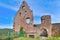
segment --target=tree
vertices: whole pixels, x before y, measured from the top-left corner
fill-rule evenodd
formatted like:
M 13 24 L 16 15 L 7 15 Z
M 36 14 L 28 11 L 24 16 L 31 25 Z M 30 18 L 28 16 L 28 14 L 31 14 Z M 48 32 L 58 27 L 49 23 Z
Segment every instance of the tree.
M 19 36 L 22 37 L 26 36 L 26 33 L 23 29 L 23 27 L 20 28 Z

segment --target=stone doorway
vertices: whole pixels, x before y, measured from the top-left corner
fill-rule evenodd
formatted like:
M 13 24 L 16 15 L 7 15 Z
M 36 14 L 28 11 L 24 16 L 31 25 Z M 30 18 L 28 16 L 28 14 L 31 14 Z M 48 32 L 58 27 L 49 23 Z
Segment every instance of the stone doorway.
M 34 38 L 34 35 L 29 35 L 30 38 Z
M 39 36 L 48 37 L 48 35 L 47 30 L 43 28 L 42 31 L 41 35 Z

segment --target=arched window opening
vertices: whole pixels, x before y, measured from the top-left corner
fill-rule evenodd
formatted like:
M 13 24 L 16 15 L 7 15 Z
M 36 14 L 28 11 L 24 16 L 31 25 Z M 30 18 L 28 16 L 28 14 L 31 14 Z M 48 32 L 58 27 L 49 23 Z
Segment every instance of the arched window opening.
M 27 12 L 26 10 L 25 12 Z
M 25 6 L 22 6 L 22 9 L 25 10 L 26 9 Z
M 27 18 L 26 21 L 27 24 L 30 24 L 30 18 Z
M 21 17 L 21 12 L 19 14 Z

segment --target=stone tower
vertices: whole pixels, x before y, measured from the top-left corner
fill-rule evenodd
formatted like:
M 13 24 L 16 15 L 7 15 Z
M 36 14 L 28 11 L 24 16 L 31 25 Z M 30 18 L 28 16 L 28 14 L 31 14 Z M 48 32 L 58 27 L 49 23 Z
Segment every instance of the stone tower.
M 51 26 L 52 28 L 51 21 L 51 16 L 49 15 L 45 15 L 41 17 L 41 21 L 42 29 L 46 29 L 48 36 L 51 36 Z
M 23 1 L 21 6 L 15 17 L 14 22 L 13 30 L 17 32 L 21 31 L 20 30 L 20 27 L 23 27 L 23 30 L 26 31 L 27 31 L 27 27 L 33 27 L 33 17 L 32 10 L 29 9 L 29 7 L 25 1 Z

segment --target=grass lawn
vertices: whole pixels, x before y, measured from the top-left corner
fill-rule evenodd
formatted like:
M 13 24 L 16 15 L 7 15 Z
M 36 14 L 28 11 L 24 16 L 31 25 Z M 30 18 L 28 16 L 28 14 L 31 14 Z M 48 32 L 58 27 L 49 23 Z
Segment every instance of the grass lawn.
M 42 40 L 42 38 L 30 38 L 24 37 L 20 37 L 18 38 L 13 39 L 16 40 Z M 44 38 L 47 40 L 60 40 L 60 37 L 50 37 L 48 38 Z
M 39 38 L 30 38 L 24 37 L 20 37 L 18 38 L 13 39 L 16 40 L 39 40 Z

